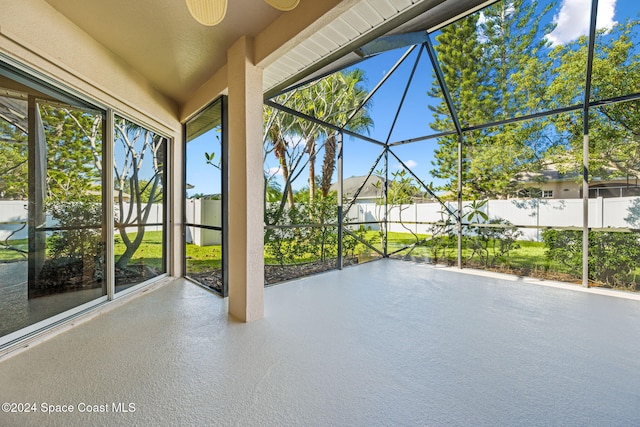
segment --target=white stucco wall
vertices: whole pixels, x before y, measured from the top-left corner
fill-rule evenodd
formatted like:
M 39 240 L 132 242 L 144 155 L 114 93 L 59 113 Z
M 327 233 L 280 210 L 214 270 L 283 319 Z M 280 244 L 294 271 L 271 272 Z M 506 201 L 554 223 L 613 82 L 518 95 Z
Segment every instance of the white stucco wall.
M 0 17 L 0 53 L 29 67 L 47 77 L 103 104 L 138 119 L 170 136 L 178 136 L 181 130 L 177 117 L 178 105 L 158 92 L 139 74 L 103 46 L 85 33 L 43 0 L 10 0 L 2 2 L 2 13 Z

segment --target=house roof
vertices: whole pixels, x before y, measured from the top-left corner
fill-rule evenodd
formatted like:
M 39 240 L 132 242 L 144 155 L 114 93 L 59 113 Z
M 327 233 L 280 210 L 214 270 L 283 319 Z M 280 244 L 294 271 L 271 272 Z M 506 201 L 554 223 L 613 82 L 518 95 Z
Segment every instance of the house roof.
M 374 199 L 380 197 L 381 191 L 381 187 L 384 181 L 382 177 L 376 175 L 372 175 L 367 179 L 366 175 L 361 176 L 354 176 L 343 179 L 343 196 L 349 198 L 351 197 L 364 185 L 358 196 L 358 199 Z M 330 190 L 333 191 L 337 191 L 338 187 L 338 183 L 332 183 Z

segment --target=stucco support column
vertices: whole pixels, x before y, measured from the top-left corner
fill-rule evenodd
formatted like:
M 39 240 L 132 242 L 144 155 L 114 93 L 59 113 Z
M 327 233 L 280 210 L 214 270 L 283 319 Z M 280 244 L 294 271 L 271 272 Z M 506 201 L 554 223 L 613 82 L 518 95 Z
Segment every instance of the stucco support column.
M 253 56 L 253 40 L 242 36 L 227 52 L 228 82 L 228 133 L 229 137 L 228 158 L 228 171 L 229 175 L 228 188 L 229 274 L 229 314 L 242 321 L 248 322 L 264 317 L 264 267 L 263 250 L 264 216 L 263 192 L 264 180 L 263 174 L 262 117 L 262 70 L 254 65 Z

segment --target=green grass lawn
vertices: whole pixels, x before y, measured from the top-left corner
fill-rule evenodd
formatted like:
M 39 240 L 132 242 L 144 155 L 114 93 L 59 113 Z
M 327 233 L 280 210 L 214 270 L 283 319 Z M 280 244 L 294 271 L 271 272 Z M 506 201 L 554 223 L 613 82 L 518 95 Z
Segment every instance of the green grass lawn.
M 507 255 L 492 261 L 489 265 L 482 263 L 477 255 L 472 255 L 471 249 L 463 247 L 463 261 L 471 267 L 481 268 L 502 269 L 518 274 L 541 273 L 558 273 L 577 277 L 576 272 L 570 271 L 562 264 L 548 260 L 545 253 L 545 247 L 542 242 L 518 241 L 517 248 L 511 250 Z M 190 274 L 222 269 L 221 245 L 201 246 L 186 244 L 187 270 Z M 131 260 L 131 264 L 143 264 L 158 268 L 162 268 L 163 233 L 159 231 L 147 231 L 142 243 Z M 417 240 L 427 239 L 428 240 L 410 249 L 398 252 L 395 256 L 402 257 L 410 253 L 411 257 L 433 261 L 431 243 L 427 234 L 418 234 Z M 409 233 L 390 232 L 387 237 L 390 253 L 416 242 L 416 237 Z M 377 253 L 367 246 L 358 242 L 352 252 L 361 261 L 379 257 Z M 9 262 L 27 259 L 18 252 L 0 248 L 0 262 Z M 361 237 L 379 250 L 382 249 L 380 232 L 368 230 Z M 457 240 L 449 241 L 446 251 L 446 262 L 456 263 Z M 116 234 L 115 241 L 115 252 L 116 258 L 123 254 L 126 248 L 120 236 Z M 295 258 L 294 263 L 305 263 L 317 260 L 313 254 L 307 253 Z M 9 241 L 12 246 L 27 249 L 27 239 Z M 265 248 L 265 264 L 278 264 L 278 260 L 269 254 Z M 135 233 L 130 233 L 130 238 L 135 239 Z M 635 274 L 640 277 L 640 270 Z M 440 257 L 439 262 L 445 261 Z
M 185 247 L 186 255 L 187 259 L 186 264 L 187 271 L 191 274 L 204 272 L 214 270 L 218 270 L 222 268 L 222 251 L 220 245 L 204 246 L 198 246 L 188 242 Z
M 142 242 L 131 259 L 130 264 L 144 264 L 158 269 L 162 269 L 163 249 L 163 231 L 146 231 Z M 126 247 L 117 231 L 114 240 L 114 252 L 116 260 L 125 252 Z M 137 233 L 128 233 L 129 238 L 133 241 L 136 237 Z
M 539 269 L 543 269 L 547 267 L 549 263 L 546 256 L 544 243 L 532 241 L 517 241 L 519 248 L 510 251 L 508 258 L 510 266 L 522 268 Z M 555 265 L 554 268 L 560 268 L 560 265 Z
M 549 261 L 546 256 L 544 243 L 532 241 L 517 241 L 517 248 L 513 249 L 505 256 L 496 259 L 491 262 L 491 267 L 503 267 L 509 269 L 527 271 L 555 271 L 560 273 L 571 274 L 566 267 L 556 262 Z M 403 248 L 414 244 L 426 238 L 428 240 L 408 249 L 397 252 L 398 257 L 409 255 L 417 259 L 433 259 L 431 243 L 428 239 L 430 236 L 426 234 L 419 234 L 415 237 L 410 233 L 389 232 L 387 237 L 388 243 L 388 252 L 392 253 Z M 444 258 L 449 262 L 457 263 L 457 239 L 448 243 L 447 247 L 444 251 Z M 466 247 L 463 241 L 462 257 L 464 262 L 468 262 L 479 268 L 480 259 L 478 255 L 474 255 L 472 249 Z M 374 242 L 380 243 L 379 232 L 368 231 L 367 238 Z M 440 262 L 445 261 L 441 257 L 444 250 L 440 250 Z M 492 253 L 489 258 L 494 258 Z
M 144 240 L 136 252 L 132 260 L 134 264 L 143 261 L 150 265 L 155 265 L 160 267 L 162 263 L 162 231 L 145 231 Z M 26 254 L 23 255 L 16 251 L 6 249 L 0 246 L 0 262 L 8 262 L 22 260 L 26 260 Z M 117 258 L 127 249 L 120 236 L 116 233 L 114 249 Z M 28 239 L 15 239 L 8 241 L 9 245 L 25 250 L 28 248 Z M 136 233 L 130 233 L 129 235 L 132 240 L 135 239 Z
M 495 264 L 503 264 L 510 268 L 526 270 L 549 270 L 570 273 L 560 265 L 552 264 L 546 259 L 544 246 L 543 242 L 523 241 L 518 241 L 519 248 L 510 251 L 508 256 L 501 260 L 496 260 Z M 204 246 L 198 246 L 194 244 L 186 244 L 187 267 L 190 272 L 200 272 L 221 268 L 221 249 L 220 245 Z M 154 263 L 162 258 L 162 232 L 146 232 L 144 241 L 133 258 L 132 263 L 144 261 Z M 415 242 L 416 238 L 410 233 L 390 232 L 387 237 L 390 253 Z M 414 248 L 411 252 L 412 256 L 418 258 L 431 258 L 431 254 L 428 242 Z M 363 237 L 375 247 L 381 250 L 381 241 L 380 234 L 376 231 L 367 231 Z M 371 255 L 372 250 L 361 243 L 357 243 L 354 254 L 366 258 Z M 116 235 L 115 244 L 115 253 L 117 257 L 124 252 L 125 247 L 120 237 Z M 457 242 L 452 242 L 446 255 L 455 261 L 457 247 Z M 296 263 L 302 263 L 314 261 L 314 255 L 306 254 L 296 259 Z M 265 263 L 272 264 L 278 263 L 274 257 L 268 255 L 265 250 Z M 462 254 L 465 260 L 471 259 L 472 250 L 465 248 Z M 426 234 L 418 234 L 417 238 L 421 240 L 430 237 Z M 399 256 L 406 254 L 409 250 L 400 252 Z M 135 238 L 135 234 L 131 234 L 131 238 Z
M 22 261 L 26 260 L 26 254 L 10 249 L 8 249 L 4 244 L 4 240 L 0 244 L 0 262 L 7 262 Z M 7 242 L 9 246 L 25 251 L 28 250 L 28 239 L 14 239 Z

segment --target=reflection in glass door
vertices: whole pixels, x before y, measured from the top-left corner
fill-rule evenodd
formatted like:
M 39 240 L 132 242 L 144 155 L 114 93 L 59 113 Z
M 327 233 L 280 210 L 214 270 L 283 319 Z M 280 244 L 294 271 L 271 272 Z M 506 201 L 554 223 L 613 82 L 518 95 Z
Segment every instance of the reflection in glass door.
M 114 182 L 115 226 L 116 231 L 114 247 L 115 259 L 115 291 L 119 292 L 143 282 L 166 273 L 166 184 L 166 161 L 167 139 L 159 134 L 121 117 L 116 116 L 114 120 Z
M 106 295 L 102 197 L 102 154 L 104 115 L 101 111 L 92 110 L 83 105 L 72 105 L 56 101 L 31 88 L 0 75 L 0 338 L 7 343 L 20 330 L 67 311 L 81 306 Z

